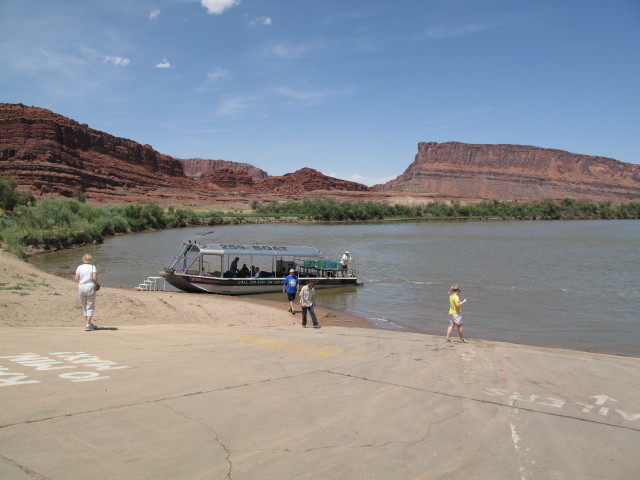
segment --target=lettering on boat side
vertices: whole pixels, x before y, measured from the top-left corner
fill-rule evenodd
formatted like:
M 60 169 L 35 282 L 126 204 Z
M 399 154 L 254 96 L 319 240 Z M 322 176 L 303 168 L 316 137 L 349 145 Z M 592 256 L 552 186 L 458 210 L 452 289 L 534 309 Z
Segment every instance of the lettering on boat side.
M 282 280 L 262 280 L 252 279 L 248 279 L 246 280 L 237 280 L 237 284 L 240 285 L 281 285 L 283 284 Z
M 224 249 L 245 250 L 256 250 L 279 251 L 287 251 L 287 247 L 277 246 L 272 246 L 250 245 L 251 246 L 244 245 L 222 244 L 219 246 Z
M 29 352 L 15 355 L 0 356 L 0 358 L 33 370 L 46 372 L 55 371 L 58 377 L 75 383 L 80 382 L 103 380 L 112 378 L 100 372 L 130 368 L 127 366 L 119 365 L 114 362 L 102 359 L 94 355 L 83 352 L 58 352 L 48 353 L 47 356 Z M 35 379 L 22 372 L 10 372 L 11 368 L 0 365 L 0 387 L 41 383 L 41 380 Z M 81 367 L 87 371 L 76 371 Z
M 499 397 L 508 397 L 508 404 L 516 409 L 520 404 L 520 406 L 536 404 L 559 408 L 580 408 L 582 413 L 591 414 L 596 414 L 605 418 L 614 412 L 625 421 L 635 421 L 640 419 L 640 413 L 632 413 L 619 409 L 612 408 L 604 404 L 612 405 L 612 402 L 617 402 L 617 400 L 604 394 L 590 396 L 589 399 L 595 399 L 583 402 L 579 401 L 571 401 L 555 397 L 534 394 L 525 396 L 518 392 L 514 392 L 510 393 L 505 390 L 497 388 L 488 388 L 483 391 L 484 395 Z

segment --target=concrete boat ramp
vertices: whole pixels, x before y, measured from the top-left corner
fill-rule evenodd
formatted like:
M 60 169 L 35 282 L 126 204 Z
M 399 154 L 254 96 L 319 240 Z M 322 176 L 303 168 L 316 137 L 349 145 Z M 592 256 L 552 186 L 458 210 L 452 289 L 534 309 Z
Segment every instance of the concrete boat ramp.
M 486 341 L 446 343 L 443 338 L 419 334 L 343 327 L 322 328 L 185 325 L 128 326 L 85 333 L 82 328 L 0 327 L 0 478 L 14 480 L 161 479 L 279 479 L 635 479 L 640 478 L 640 359 Z

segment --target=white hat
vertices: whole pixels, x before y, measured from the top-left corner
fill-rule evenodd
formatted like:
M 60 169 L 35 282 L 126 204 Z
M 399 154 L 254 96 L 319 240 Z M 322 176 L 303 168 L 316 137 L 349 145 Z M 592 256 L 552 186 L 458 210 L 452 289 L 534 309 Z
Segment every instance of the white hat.
M 343 253 L 348 254 L 349 254 L 349 251 L 346 251 Z
M 290 273 L 295 272 L 294 269 L 290 269 L 289 272 Z

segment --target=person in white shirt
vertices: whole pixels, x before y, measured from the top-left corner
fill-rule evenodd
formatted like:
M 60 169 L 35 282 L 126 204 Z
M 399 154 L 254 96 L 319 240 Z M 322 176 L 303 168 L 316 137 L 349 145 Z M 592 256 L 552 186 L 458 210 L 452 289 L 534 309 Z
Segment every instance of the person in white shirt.
M 344 277 L 347 275 L 348 263 L 352 263 L 352 259 L 349 252 L 345 251 L 340 262 L 340 263 L 342 267 L 342 276 Z
M 78 284 L 78 291 L 84 314 L 86 322 L 85 330 L 90 331 L 99 328 L 92 323 L 94 313 L 96 293 L 96 285 L 98 281 L 96 268 L 92 263 L 92 256 L 86 253 L 82 258 L 82 264 L 78 266 L 75 275 L 75 280 Z
M 302 309 L 302 327 L 306 328 L 307 320 L 307 311 L 310 315 L 313 323 L 313 328 L 320 328 L 315 312 L 314 313 L 315 295 L 314 283 L 315 282 L 311 281 L 304 285 L 300 291 L 300 301 Z

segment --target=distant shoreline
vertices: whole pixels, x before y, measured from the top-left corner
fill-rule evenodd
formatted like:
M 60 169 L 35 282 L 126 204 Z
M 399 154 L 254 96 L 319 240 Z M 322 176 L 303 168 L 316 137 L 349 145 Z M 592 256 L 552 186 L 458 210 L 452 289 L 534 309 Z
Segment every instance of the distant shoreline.
M 565 198 L 557 202 L 551 199 L 527 203 L 491 201 L 463 204 L 458 201 L 433 200 L 429 203 L 403 205 L 369 201 L 365 202 L 339 201 L 334 198 L 317 198 L 301 201 L 269 202 L 252 206 L 251 212 L 224 212 L 217 210 L 188 210 L 162 206 L 156 203 L 94 206 L 75 199 L 61 199 L 33 205 L 20 204 L 20 222 L 17 215 L 7 214 L 0 226 L 0 235 L 9 250 L 21 257 L 101 242 L 106 238 L 123 233 L 162 230 L 192 226 L 208 226 L 265 223 L 295 223 L 444 222 L 552 220 L 640 219 L 640 203 L 636 202 L 614 206 L 609 202 L 596 203 Z

